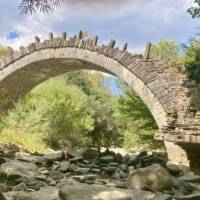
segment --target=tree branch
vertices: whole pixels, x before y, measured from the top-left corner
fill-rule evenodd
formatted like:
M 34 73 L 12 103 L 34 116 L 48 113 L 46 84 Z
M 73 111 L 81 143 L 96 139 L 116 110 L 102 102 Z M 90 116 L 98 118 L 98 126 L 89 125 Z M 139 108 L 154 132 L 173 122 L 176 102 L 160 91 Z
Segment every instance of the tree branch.
M 52 11 L 57 7 L 60 6 L 60 2 L 64 0 L 22 0 L 22 1 L 19 6 L 20 13 L 23 15 L 24 14 L 30 14 L 28 13 L 32 14 L 36 12 L 48 13 Z

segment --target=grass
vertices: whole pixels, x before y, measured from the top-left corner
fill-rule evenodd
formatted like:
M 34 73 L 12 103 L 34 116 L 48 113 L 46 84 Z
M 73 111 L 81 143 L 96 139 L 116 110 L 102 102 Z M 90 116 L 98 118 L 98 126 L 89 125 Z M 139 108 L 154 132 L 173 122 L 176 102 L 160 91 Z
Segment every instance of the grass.
M 6 143 L 11 142 L 22 146 L 28 150 L 32 152 L 45 152 L 49 151 L 49 150 L 48 146 L 44 143 L 41 135 L 37 134 L 24 134 L 17 132 L 16 132 L 12 130 L 7 130 L 1 133 L 0 134 L 0 143 Z

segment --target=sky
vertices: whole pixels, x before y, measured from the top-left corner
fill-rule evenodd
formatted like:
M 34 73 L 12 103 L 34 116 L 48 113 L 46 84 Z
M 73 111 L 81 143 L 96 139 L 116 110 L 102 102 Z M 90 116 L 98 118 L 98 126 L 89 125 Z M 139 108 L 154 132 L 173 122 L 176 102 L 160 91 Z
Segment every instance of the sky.
M 48 33 L 52 32 L 57 36 L 66 31 L 69 35 L 73 35 L 79 32 L 80 30 L 88 32 L 91 36 L 99 35 L 100 43 L 108 43 L 110 39 L 115 39 L 118 46 L 122 46 L 126 42 L 128 42 L 128 51 L 135 53 L 142 53 L 144 50 L 147 43 L 148 42 L 156 43 L 161 39 L 173 40 L 179 43 L 187 43 L 188 40 L 200 33 L 200 19 L 192 19 L 186 10 L 191 4 L 192 0 L 109 0 L 65 0 L 61 7 L 55 10 L 53 13 L 47 14 L 20 15 L 18 8 L 21 0 L 0 0 L 0 44 L 4 46 L 11 46 L 16 49 L 23 45 L 26 45 L 34 40 L 34 36 L 38 36 L 44 39 L 48 37 Z

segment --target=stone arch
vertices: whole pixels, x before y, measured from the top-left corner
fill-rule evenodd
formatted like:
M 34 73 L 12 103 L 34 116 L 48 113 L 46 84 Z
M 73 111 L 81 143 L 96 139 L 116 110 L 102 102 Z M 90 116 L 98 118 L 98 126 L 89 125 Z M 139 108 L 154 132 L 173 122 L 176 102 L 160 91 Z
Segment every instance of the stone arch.
M 19 51 L 13 51 L 10 47 L 9 55 L 1 60 L 0 69 L 0 99 L 1 97 L 0 109 L 6 109 L 21 97 L 31 90 L 34 87 L 40 83 L 52 77 L 72 70 L 83 69 L 87 69 L 96 70 L 112 74 L 117 76 L 128 84 L 138 95 L 147 106 L 151 112 L 160 129 L 162 129 L 169 126 L 171 122 L 169 116 L 170 113 L 176 112 L 179 92 L 178 90 L 181 86 L 180 79 L 181 75 L 176 71 L 170 71 L 168 63 L 160 59 L 156 60 L 148 59 L 148 52 L 144 55 L 132 54 L 127 51 L 127 45 L 126 43 L 122 49 L 115 47 L 115 41 L 111 40 L 109 44 L 100 46 L 97 43 L 98 37 L 93 38 L 85 37 L 81 31 L 79 34 L 68 38 L 64 32 L 61 37 L 55 38 L 51 32 L 48 40 L 41 42 L 37 36 L 35 39 L 35 43 L 31 43 L 28 47 L 21 47 Z

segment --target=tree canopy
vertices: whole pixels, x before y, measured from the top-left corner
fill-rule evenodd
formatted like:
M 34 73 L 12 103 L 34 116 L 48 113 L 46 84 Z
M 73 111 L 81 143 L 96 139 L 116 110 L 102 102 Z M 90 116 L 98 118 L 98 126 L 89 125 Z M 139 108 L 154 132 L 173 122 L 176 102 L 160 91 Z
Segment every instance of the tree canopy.
M 179 48 L 177 43 L 173 41 L 165 40 L 161 39 L 159 43 L 155 44 L 152 45 L 150 55 L 152 57 L 159 57 L 170 60 L 174 61 L 178 58 L 179 54 Z

